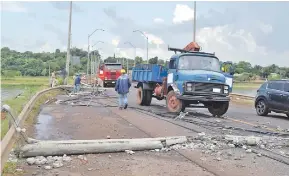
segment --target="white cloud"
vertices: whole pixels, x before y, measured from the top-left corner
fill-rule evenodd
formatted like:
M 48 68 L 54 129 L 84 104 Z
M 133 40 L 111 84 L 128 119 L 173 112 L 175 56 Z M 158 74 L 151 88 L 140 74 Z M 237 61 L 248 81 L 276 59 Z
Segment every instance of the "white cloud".
M 190 20 L 194 19 L 194 10 L 189 7 L 190 6 L 185 5 L 177 4 L 175 10 L 174 9 L 174 14 L 173 23 L 175 24 L 182 23 L 186 21 L 190 21 Z
M 273 27 L 269 24 L 265 24 L 261 23 L 260 26 L 261 31 L 265 34 L 267 34 L 272 33 L 273 29 Z
M 157 24 L 162 23 L 165 21 L 161 18 L 154 18 L 153 22 L 154 20 L 154 23 L 159 23 Z
M 158 45 L 164 44 L 164 42 L 161 38 L 154 35 L 153 34 L 145 33 L 145 34 L 148 38 L 149 43 L 155 44 Z
M 28 12 L 28 10 L 23 6 L 22 5 L 22 4 L 18 2 L 9 1 L 7 2 L 1 2 L 1 11 L 12 12 Z

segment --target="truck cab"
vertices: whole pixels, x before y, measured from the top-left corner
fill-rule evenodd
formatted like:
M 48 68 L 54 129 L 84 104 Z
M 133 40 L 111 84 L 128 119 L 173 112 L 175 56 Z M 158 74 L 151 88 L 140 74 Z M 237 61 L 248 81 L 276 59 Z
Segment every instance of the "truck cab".
M 221 116 L 227 112 L 229 105 L 230 98 L 229 97 L 229 87 L 226 82 L 226 78 L 221 70 L 220 61 L 213 53 L 200 52 L 199 50 L 194 48 L 194 45 L 190 44 L 185 47 L 191 49 L 189 50 L 173 48 L 168 48 L 169 51 L 174 51 L 175 53 L 170 59 L 167 69 L 160 65 L 144 66 L 144 64 L 133 69 L 132 77 L 133 81 L 137 81 L 138 94 L 137 95 L 139 105 L 150 105 L 152 97 L 161 100 L 165 99 L 168 111 L 171 112 L 179 112 L 184 111 L 186 107 L 192 107 L 194 106 L 208 108 L 209 112 L 214 116 Z
M 122 64 L 120 63 L 104 63 L 100 65 L 98 73 L 99 77 L 103 82 L 103 86 L 106 87 L 110 84 L 114 85 L 116 82 L 118 78 L 121 74 Z

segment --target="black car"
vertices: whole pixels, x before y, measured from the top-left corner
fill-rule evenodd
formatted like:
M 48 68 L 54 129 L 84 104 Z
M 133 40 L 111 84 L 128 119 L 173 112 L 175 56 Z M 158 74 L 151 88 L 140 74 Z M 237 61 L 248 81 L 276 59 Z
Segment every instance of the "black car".
M 273 112 L 280 113 L 285 113 L 289 118 L 289 80 L 275 80 L 273 81 L 269 81 L 262 84 L 260 88 L 257 90 L 257 94 L 255 100 L 255 107 L 257 114 L 261 116 L 265 116 L 269 113 Z

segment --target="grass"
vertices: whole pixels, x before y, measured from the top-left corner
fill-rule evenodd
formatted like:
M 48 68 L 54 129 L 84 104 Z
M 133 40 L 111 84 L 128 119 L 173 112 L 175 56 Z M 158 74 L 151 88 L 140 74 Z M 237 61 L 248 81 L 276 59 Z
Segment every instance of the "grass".
M 260 87 L 262 83 L 257 82 L 259 83 L 249 83 L 243 82 L 245 83 L 234 83 L 233 85 L 233 89 L 240 89 L 238 90 L 243 89 L 258 89 Z
M 3 104 L 6 104 L 10 106 L 12 110 L 14 115 L 17 116 L 19 115 L 25 105 L 37 91 L 41 90 L 48 87 L 42 86 L 25 86 L 24 89 L 24 91 L 22 95 L 17 97 L 18 98 L 12 98 L 4 101 Z M 1 140 L 2 140 L 4 136 L 5 136 L 9 129 L 9 117 L 6 117 L 5 119 L 1 121 Z M 22 85 L 21 88 L 23 88 Z M 15 86 L 18 87 L 20 86 Z M 15 87 L 14 85 L 13 87 Z
M 13 112 L 15 116 L 18 116 L 27 102 L 28 102 L 35 93 L 48 87 L 49 81 L 48 77 L 16 77 L 12 78 L 1 78 L 1 87 L 6 88 L 13 88 L 22 89 L 23 93 L 19 96 L 17 98 L 13 98 L 5 100 L 2 104 L 7 104 L 11 107 Z M 40 107 L 44 102 L 61 93 L 61 90 L 54 90 L 39 97 L 35 103 L 28 116 L 24 124 L 24 128 L 28 129 L 36 122 L 36 118 L 40 111 Z M 16 172 L 17 167 L 17 163 L 6 162 L 2 174 L 4 176 L 18 176 L 24 174 L 23 172 Z M 1 121 L 1 141 L 9 129 L 9 122 L 7 116 L 6 119 Z M 70 84 L 74 81 L 71 79 L 68 80 Z

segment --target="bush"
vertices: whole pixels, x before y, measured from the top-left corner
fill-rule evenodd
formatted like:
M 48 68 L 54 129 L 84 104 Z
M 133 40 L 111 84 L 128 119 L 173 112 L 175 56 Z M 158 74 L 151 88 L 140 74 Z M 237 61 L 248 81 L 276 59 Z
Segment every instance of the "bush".
M 9 77 L 22 76 L 20 71 L 12 70 L 5 70 L 4 69 L 3 74 L 5 77 Z

